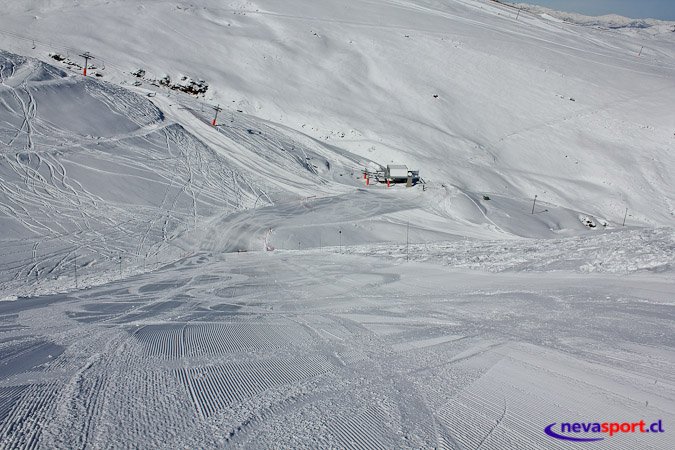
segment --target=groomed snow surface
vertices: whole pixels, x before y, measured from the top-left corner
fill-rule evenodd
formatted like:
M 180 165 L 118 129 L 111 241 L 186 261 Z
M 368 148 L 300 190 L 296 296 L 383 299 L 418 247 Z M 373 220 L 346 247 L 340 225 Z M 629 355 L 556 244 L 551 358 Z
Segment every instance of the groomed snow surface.
M 21 2 L 0 0 L 0 325 L 0 448 L 261 448 L 640 449 L 673 449 L 675 416 L 675 157 L 675 24 L 613 17 L 591 18 L 485 0 L 289 0 L 169 2 L 36 0 Z M 666 433 L 619 434 L 591 444 L 557 440 L 543 433 L 551 422 L 633 422 L 662 420 Z M 419 169 L 424 183 L 411 188 L 364 183 L 362 170 L 378 170 L 390 163 Z M 192 97 L 155 82 L 167 75 L 182 85 L 203 79 L 207 92 Z M 84 50 L 96 55 L 86 79 L 73 64 Z M 217 128 L 210 125 L 216 103 L 222 107 Z

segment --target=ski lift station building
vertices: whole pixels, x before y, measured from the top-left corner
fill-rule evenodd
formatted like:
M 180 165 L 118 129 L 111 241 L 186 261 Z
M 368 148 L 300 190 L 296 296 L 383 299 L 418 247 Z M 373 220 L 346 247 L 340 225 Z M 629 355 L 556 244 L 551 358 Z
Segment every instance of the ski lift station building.
M 412 175 L 406 165 L 387 165 L 385 173 L 385 178 L 394 181 L 405 181 Z

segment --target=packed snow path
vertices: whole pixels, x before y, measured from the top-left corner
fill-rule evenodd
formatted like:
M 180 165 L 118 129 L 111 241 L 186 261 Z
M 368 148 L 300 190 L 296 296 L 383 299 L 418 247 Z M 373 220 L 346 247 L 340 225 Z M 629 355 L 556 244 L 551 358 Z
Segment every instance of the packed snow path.
M 4 448 L 164 447 L 215 447 L 227 444 L 252 447 L 339 448 L 568 449 L 569 444 L 546 437 L 544 427 L 553 422 L 581 420 L 675 420 L 674 279 L 659 274 L 637 273 L 625 276 L 563 272 L 541 274 L 461 272 L 421 263 L 396 265 L 373 258 L 339 254 L 304 252 L 198 254 L 151 273 L 90 290 L 0 304 L 1 356 L 0 365 L 0 446 Z M 622 435 L 595 444 L 594 448 L 672 449 L 672 435 Z

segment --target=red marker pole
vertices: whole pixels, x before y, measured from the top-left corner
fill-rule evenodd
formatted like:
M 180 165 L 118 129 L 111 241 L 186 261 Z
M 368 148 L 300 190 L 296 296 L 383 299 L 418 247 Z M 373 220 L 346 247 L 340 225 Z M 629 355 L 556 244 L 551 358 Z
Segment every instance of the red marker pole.
M 391 187 L 390 186 L 390 181 L 392 180 L 388 179 L 387 180 L 387 188 Z
M 370 178 L 366 177 L 366 186 L 370 185 L 369 184 L 369 179 Z
M 223 109 L 219 107 L 219 105 L 216 106 L 212 108 L 215 110 L 215 115 L 211 123 L 214 128 L 217 124 L 217 120 L 218 114 Z
M 92 59 L 96 59 L 88 52 L 86 52 L 78 56 L 83 57 L 85 61 L 83 69 L 83 76 L 87 77 L 87 70 L 88 60 Z

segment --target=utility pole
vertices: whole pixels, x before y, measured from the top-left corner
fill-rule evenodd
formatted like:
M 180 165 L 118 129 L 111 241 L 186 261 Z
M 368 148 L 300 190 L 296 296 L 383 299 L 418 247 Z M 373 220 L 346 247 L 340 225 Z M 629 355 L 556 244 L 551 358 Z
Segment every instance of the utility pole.
M 520 12 L 521 12 L 521 10 L 519 7 L 517 15 L 516 20 L 518 20 Z
M 78 284 L 77 267 L 77 257 L 75 254 L 74 259 L 74 266 L 75 282 L 75 286 L 77 290 L 78 288 Z
M 119 269 L 120 273 L 120 277 L 122 277 L 122 259 L 121 254 L 118 254 Z
M 215 115 L 212 121 L 212 126 L 214 126 L 214 128 L 217 124 L 217 120 L 218 114 L 223 109 L 219 107 L 219 103 L 217 106 L 213 107 L 212 107 L 215 111 Z
M 84 58 L 85 62 L 83 70 L 83 76 L 87 77 L 87 70 L 88 60 L 92 59 L 96 59 L 88 52 L 85 52 L 85 53 L 78 55 L 83 58 Z
M 641 48 L 638 54 L 638 57 L 640 57 L 642 52 L 644 48 L 644 46 L 641 46 Z
M 536 203 L 537 195 L 535 195 L 534 198 L 532 210 L 531 214 L 535 214 L 534 213 Z
M 625 213 L 622 226 L 625 226 L 626 219 L 628 211 L 628 208 L 626 208 L 625 211 Z
M 340 254 L 342 254 L 342 240 L 341 236 L 342 232 L 343 231 L 339 230 L 339 244 Z

